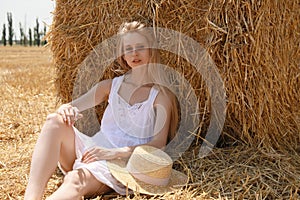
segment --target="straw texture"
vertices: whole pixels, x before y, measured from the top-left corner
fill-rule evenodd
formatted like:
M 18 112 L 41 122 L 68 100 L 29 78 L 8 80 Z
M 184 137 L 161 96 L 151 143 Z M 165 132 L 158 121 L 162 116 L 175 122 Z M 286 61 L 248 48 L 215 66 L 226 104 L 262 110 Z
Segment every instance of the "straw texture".
M 207 49 L 217 66 L 225 85 L 228 105 L 226 121 L 220 145 L 226 145 L 238 142 L 255 146 L 262 145 L 271 148 L 297 148 L 300 141 L 300 111 L 299 50 L 300 40 L 299 15 L 300 7 L 297 1 L 288 1 L 282 0 L 274 1 L 268 0 L 260 1 L 227 1 L 219 0 L 207 1 L 203 0 L 145 1 L 102 1 L 84 0 L 80 1 L 72 0 L 57 0 L 54 15 L 54 20 L 48 37 L 54 57 L 57 75 L 56 84 L 59 99 L 63 102 L 71 101 L 74 81 L 76 77 L 76 69 L 94 47 L 101 42 L 115 34 L 121 23 L 125 21 L 138 20 L 145 22 L 149 25 L 176 30 L 187 35 L 197 41 Z M 193 87 L 200 100 L 199 105 L 202 117 L 197 134 L 199 136 L 204 133 L 209 122 L 209 97 L 206 87 L 199 74 L 183 59 L 168 52 L 162 52 L 163 62 L 183 74 Z M 112 77 L 116 75 L 112 70 L 107 70 L 102 78 Z M 99 120 L 104 107 L 98 108 Z M 91 135 L 97 129 L 86 131 Z M 84 124 L 90 123 L 87 118 Z

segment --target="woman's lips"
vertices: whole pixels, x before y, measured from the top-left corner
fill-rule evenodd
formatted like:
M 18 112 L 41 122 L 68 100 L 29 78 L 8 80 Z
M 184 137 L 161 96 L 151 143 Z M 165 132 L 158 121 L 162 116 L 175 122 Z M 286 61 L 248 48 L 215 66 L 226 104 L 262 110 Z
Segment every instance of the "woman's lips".
M 136 63 L 138 63 L 142 61 L 139 59 L 135 59 L 131 62 Z

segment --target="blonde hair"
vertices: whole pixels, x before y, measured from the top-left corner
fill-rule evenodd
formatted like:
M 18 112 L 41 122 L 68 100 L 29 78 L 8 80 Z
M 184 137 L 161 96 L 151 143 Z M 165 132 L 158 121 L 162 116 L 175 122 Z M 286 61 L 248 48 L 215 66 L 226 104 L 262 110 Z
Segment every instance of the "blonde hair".
M 125 73 L 131 69 L 125 60 L 124 61 L 123 54 L 124 50 L 122 37 L 127 33 L 138 33 L 145 37 L 147 41 L 149 46 L 150 56 L 150 60 L 148 66 L 148 74 L 150 79 L 159 89 L 162 92 L 169 97 L 172 103 L 171 120 L 168 137 L 168 142 L 175 137 L 176 132 L 178 128 L 179 120 L 180 122 L 179 104 L 177 99 L 175 95 L 167 88 L 164 86 L 170 85 L 166 74 L 162 67 L 155 67 L 159 64 L 160 60 L 159 50 L 157 48 L 157 41 L 154 33 L 154 29 L 145 27 L 145 24 L 137 21 L 131 22 L 126 22 L 121 25 L 118 32 L 119 38 L 118 36 L 117 51 L 118 56 L 117 61 L 122 69 L 124 73 Z
M 119 55 L 119 56 L 117 60 L 120 65 L 123 69 L 124 71 L 128 71 L 131 69 L 126 62 L 123 57 L 124 48 L 123 47 L 123 36 L 127 33 L 133 33 L 133 32 L 141 34 L 147 41 L 149 46 L 150 52 L 150 63 L 159 63 L 159 53 L 157 49 L 154 47 L 157 47 L 156 42 L 153 31 L 151 34 L 151 29 L 147 29 L 144 24 L 141 23 L 136 21 L 132 21 L 134 22 L 126 22 L 121 25 L 118 32 L 119 38 L 118 36 L 117 51 L 117 55 Z

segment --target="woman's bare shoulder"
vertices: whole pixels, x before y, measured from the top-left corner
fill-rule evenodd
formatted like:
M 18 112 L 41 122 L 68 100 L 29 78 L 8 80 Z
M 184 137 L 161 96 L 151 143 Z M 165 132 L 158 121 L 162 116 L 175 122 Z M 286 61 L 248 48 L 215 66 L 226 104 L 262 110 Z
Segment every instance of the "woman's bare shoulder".
M 107 93 L 105 94 L 109 94 L 112 84 L 112 79 L 106 79 L 104 80 L 103 80 L 99 82 L 98 81 L 97 88 L 98 90 L 102 90 L 100 91 Z
M 172 102 L 176 99 L 176 97 L 172 91 L 166 87 L 160 87 L 159 92 L 156 98 L 155 103 L 156 104 L 162 104 L 166 106 L 172 106 Z

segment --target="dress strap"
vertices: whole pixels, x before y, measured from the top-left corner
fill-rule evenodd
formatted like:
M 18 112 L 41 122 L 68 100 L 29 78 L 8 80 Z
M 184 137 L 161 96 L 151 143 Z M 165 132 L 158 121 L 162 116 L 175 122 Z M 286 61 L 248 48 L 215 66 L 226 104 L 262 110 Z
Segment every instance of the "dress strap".
M 149 102 L 152 106 L 159 92 L 159 90 L 153 86 L 150 91 L 149 96 L 148 100 L 149 98 Z
M 114 81 L 113 86 L 115 91 L 117 92 L 119 89 L 121 84 L 122 84 L 124 77 L 124 75 L 121 76 L 117 77 L 116 76 L 113 80 L 113 83 Z
M 121 75 L 123 76 L 119 76 L 114 78 L 113 77 L 112 84 L 109 96 L 108 102 L 110 103 L 110 100 L 114 99 L 113 98 L 113 96 L 117 96 L 116 93 L 117 93 L 124 78 L 124 75 Z

